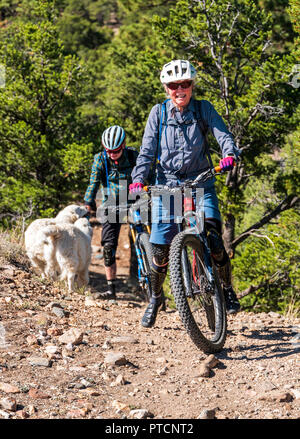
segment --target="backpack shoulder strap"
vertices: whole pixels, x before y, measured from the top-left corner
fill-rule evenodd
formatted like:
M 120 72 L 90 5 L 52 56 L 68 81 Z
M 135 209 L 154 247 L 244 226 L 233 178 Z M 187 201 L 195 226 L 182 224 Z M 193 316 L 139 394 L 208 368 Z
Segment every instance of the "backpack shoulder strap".
M 202 116 L 201 100 L 195 100 L 196 104 L 196 118 L 199 125 L 202 133 L 205 139 L 208 133 L 208 126 Z
M 105 172 L 106 174 L 106 180 L 108 195 L 110 195 L 110 186 L 109 179 L 108 166 L 108 162 L 106 150 L 104 149 L 103 153 L 104 155 Z
M 199 100 L 195 100 L 196 104 L 196 116 L 197 122 L 200 128 L 204 138 L 204 147 L 205 153 L 209 162 L 210 166 L 213 167 L 213 165 L 211 157 L 209 151 L 207 136 L 209 128 L 202 116 L 201 102 L 203 101 Z

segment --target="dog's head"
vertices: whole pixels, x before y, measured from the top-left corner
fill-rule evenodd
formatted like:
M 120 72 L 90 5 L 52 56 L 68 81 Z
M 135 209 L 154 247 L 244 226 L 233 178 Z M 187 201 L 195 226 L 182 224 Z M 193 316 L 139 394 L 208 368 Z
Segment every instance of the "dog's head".
M 86 207 L 82 206 L 77 206 L 76 212 L 75 212 L 78 216 L 80 218 L 87 217 L 85 216 L 89 215 L 89 212 Z
M 93 231 L 88 219 L 86 218 L 79 218 L 81 219 L 77 219 L 77 220 L 74 224 L 74 226 L 78 228 L 80 230 L 85 234 L 90 237 L 92 237 Z
M 73 224 L 74 224 L 77 219 L 78 219 L 78 215 L 76 214 L 72 214 L 68 213 L 64 214 L 60 213 L 56 218 L 56 223 Z
M 66 219 L 65 222 L 73 223 L 78 219 L 83 217 L 88 214 L 88 213 L 87 209 L 83 206 L 76 205 L 76 204 L 66 206 L 63 210 L 60 211 L 56 217 L 57 218 L 55 219 L 60 221 Z
M 88 213 L 88 209 L 87 211 L 86 207 L 78 205 L 69 205 L 71 206 L 67 206 L 65 209 L 69 212 L 77 215 L 77 218 L 81 218 L 87 215 Z

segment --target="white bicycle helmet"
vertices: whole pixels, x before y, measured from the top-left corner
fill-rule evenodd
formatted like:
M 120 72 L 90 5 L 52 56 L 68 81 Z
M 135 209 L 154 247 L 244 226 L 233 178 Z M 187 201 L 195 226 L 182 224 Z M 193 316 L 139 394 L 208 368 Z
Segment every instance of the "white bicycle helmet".
M 185 80 L 194 80 L 197 73 L 195 69 L 191 63 L 187 60 L 172 60 L 172 61 L 164 65 L 161 72 L 160 77 L 161 83 L 165 84 L 176 81 Z
M 126 133 L 125 135 L 125 130 L 121 127 L 117 125 L 108 128 L 103 132 L 102 137 L 102 143 L 106 150 L 112 151 L 120 149 L 125 139 Z

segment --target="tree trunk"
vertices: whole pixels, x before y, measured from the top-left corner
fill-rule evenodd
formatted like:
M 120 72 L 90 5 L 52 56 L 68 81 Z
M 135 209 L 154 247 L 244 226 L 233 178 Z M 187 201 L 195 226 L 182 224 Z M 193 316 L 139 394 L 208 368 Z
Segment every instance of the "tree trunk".
M 235 231 L 235 219 L 234 215 L 230 214 L 228 214 L 225 219 L 223 226 L 223 237 L 224 245 L 230 259 L 234 258 L 234 248 L 232 245 L 234 239 Z

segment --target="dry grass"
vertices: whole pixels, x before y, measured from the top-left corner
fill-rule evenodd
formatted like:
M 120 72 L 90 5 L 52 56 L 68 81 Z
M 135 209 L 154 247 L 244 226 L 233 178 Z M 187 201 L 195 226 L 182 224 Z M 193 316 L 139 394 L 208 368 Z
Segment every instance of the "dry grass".
M 23 245 L 23 239 L 22 235 L 15 230 L 11 231 L 0 231 L 0 266 L 7 265 L 13 265 L 19 268 L 23 268 L 27 271 L 30 267 L 30 264 Z
M 295 292 L 291 299 L 289 304 L 288 304 L 286 309 L 284 313 L 285 318 L 292 321 L 299 319 L 300 315 L 299 301 L 300 293 L 299 295 L 299 290 L 295 290 Z

